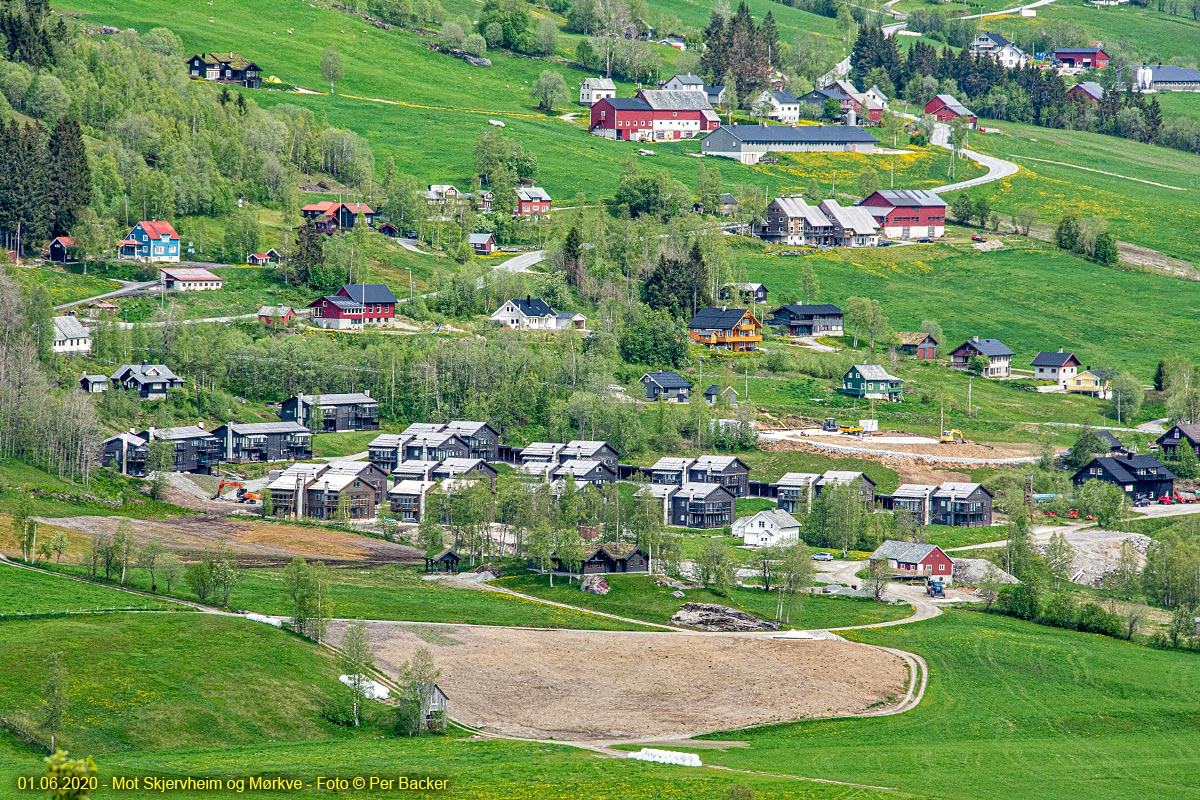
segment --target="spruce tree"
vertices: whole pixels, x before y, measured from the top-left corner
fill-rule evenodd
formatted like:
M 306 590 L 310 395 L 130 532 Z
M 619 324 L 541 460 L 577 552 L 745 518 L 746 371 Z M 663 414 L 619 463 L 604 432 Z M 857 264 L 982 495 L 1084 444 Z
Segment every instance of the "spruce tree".
M 68 235 L 76 224 L 80 211 L 90 203 L 92 190 L 91 177 L 81 129 L 78 120 L 72 117 L 62 117 L 56 124 L 50 136 L 47 148 L 46 171 L 51 235 Z

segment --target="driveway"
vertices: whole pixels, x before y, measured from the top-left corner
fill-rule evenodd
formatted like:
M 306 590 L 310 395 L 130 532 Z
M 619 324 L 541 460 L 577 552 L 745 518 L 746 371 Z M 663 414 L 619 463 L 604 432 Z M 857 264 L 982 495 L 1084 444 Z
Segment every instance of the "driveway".
M 124 296 L 137 293 L 158 285 L 158 280 L 143 282 L 131 282 L 121 281 L 121 288 L 108 292 L 55 306 L 53 310 L 58 311 L 85 304 L 102 300 Z

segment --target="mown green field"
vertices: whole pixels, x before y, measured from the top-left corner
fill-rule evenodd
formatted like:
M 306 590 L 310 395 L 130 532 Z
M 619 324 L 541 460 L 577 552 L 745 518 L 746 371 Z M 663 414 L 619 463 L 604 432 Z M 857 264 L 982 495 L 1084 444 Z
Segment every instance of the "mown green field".
M 222 281 L 222 289 L 214 291 L 168 293 L 165 299 L 175 317 L 181 319 L 197 319 L 253 315 L 262 305 L 285 305 L 301 309 L 313 299 L 311 290 L 284 285 L 273 268 L 245 267 L 225 267 L 218 271 Z M 164 307 L 164 299 L 160 294 L 152 297 L 140 297 L 122 298 L 115 301 L 121 308 L 120 316 L 123 321 L 136 322 L 152 320 Z
M 450 588 L 438 582 L 423 580 L 420 568 L 390 564 L 369 569 L 339 568 L 330 571 L 333 616 L 337 618 L 395 620 L 472 624 L 605 630 L 640 630 L 640 626 L 585 613 L 551 606 L 484 590 Z M 245 569 L 230 595 L 230 608 L 275 615 L 289 615 L 292 610 L 280 569 Z M 149 591 L 150 581 L 146 570 L 134 567 L 127 576 L 127 586 L 144 591 Z M 198 599 L 184 582 L 172 587 L 171 596 L 194 601 Z M 60 569 L 69 574 L 80 572 L 81 568 L 64 564 Z
M 986 195 L 995 209 L 1006 215 L 1028 206 L 1039 209 L 1040 223 L 1053 227 L 1064 214 L 1107 220 L 1110 231 L 1119 239 L 1154 249 L 1174 257 L 1200 262 L 1200 243 L 1192 233 L 1200 228 L 1200 155 L 1085 132 L 1054 130 L 1013 123 L 987 121 L 986 127 L 999 129 L 1003 135 L 979 134 L 971 136 L 971 148 L 1016 162 L 1022 170 L 1015 176 L 970 191 L 973 196 Z M 1179 290 L 1194 299 L 1194 285 Z M 1076 167 L 1113 173 L 1109 175 Z
M 188 610 L 187 607 L 154 598 L 143 597 L 109 588 L 24 569 L 16 566 L 0 563 L 0 617 L 11 614 L 21 615 L 103 610 Z
M 120 289 L 121 285 L 115 281 L 93 275 L 74 274 L 55 267 L 44 266 L 28 268 L 9 267 L 10 273 L 23 283 L 30 286 L 36 284 L 41 286 L 48 294 L 51 304 L 56 306 L 81 300 Z
M 999 337 L 1016 353 L 1013 366 L 1025 368 L 1038 351 L 1064 348 L 1077 353 L 1084 364 L 1131 370 L 1147 382 L 1162 355 L 1189 352 L 1200 331 L 1195 311 L 1200 300 L 1199 284 L 1161 276 L 1108 269 L 1054 249 L 1041 249 L 1012 238 L 1001 251 L 983 253 L 964 246 L 921 246 L 863 249 L 805 258 L 763 255 L 750 250 L 736 259 L 744 265 L 747 279 L 764 283 L 775 293 L 800 294 L 802 265 L 812 263 L 821 283 L 819 301 L 841 304 L 852 295 L 878 298 L 893 330 L 916 330 L 924 319 L 940 322 L 951 350 L 973 335 Z M 1196 216 L 1200 225 L 1200 208 L 1173 208 L 1162 213 Z M 1064 398 L 1053 397 L 1037 401 L 1067 405 Z M 1147 341 L 1139 332 L 1155 330 L 1153 341 Z
M 1107 46 L 1119 45 L 1122 49 L 1142 56 L 1146 63 L 1169 63 L 1174 57 L 1194 58 L 1200 50 L 1200 23 L 1191 18 L 1187 3 L 1180 3 L 1178 16 L 1157 9 L 1157 3 L 1151 2 L 1144 8 L 1131 3 L 1115 7 L 1098 7 L 1079 1 L 1061 0 L 1050 5 L 1039 7 L 1035 18 L 1005 17 L 1001 20 L 987 20 L 989 31 L 1002 24 L 1005 35 L 1020 44 L 1023 35 L 1040 27 L 1052 28 L 1070 25 L 1084 34 L 1080 47 L 1094 41 L 1101 41 Z M 1007 3 L 1006 8 L 1012 8 L 1019 3 Z
M 798 723 L 712 736 L 747 741 L 750 747 L 701 752 L 706 761 L 733 766 L 884 785 L 931 798 L 974 798 L 1019 797 L 1041 800 L 1083 795 L 1096 800 L 1126 800 L 1130 797 L 1185 798 L 1193 796 L 1200 773 L 1200 763 L 1192 756 L 1200 743 L 1194 710 L 1200 702 L 1200 662 L 1194 654 L 1160 651 L 1098 636 L 1057 630 L 1010 619 L 954 610 L 941 617 L 918 624 L 849 633 L 855 640 L 905 649 L 924 656 L 931 675 L 924 699 L 916 709 L 894 717 Z
M 775 620 L 777 593 L 748 588 L 733 588 L 726 597 L 704 589 L 687 589 L 683 598 L 672 597 L 672 587 L 657 586 L 653 577 L 642 575 L 615 575 L 605 577 L 612 591 L 603 596 L 582 592 L 577 584 L 557 578 L 551 588 L 548 576 L 531 573 L 525 575 L 501 578 L 497 585 L 534 596 L 627 617 L 669 625 L 671 618 L 684 603 L 714 603 L 733 607 L 763 619 Z M 810 629 L 861 625 L 903 618 L 913 613 L 909 605 L 887 605 L 864 599 L 818 595 L 796 595 L 789 621 L 783 628 Z

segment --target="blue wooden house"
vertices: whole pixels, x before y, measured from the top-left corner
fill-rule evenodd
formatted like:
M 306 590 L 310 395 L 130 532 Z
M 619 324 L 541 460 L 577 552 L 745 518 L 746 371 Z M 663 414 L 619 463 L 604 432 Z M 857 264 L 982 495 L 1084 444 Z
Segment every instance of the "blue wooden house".
M 122 257 L 158 262 L 180 262 L 180 237 L 170 223 L 163 221 L 140 221 L 119 245 L 119 252 Z

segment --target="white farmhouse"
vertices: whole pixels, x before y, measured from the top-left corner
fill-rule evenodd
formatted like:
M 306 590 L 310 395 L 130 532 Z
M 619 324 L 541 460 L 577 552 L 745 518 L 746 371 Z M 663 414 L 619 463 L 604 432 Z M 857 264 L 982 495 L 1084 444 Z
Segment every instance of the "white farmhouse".
M 508 300 L 491 315 L 491 319 L 504 327 L 520 330 L 559 330 L 572 329 L 583 330 L 586 323 L 586 317 L 582 314 L 566 312 L 556 312 L 546 301 L 528 296 L 523 299 L 517 298 Z
M 800 524 L 788 513 L 779 509 L 768 509 L 747 517 L 738 518 L 732 525 L 732 534 L 742 538 L 745 546 L 756 548 L 792 543 L 799 540 Z

